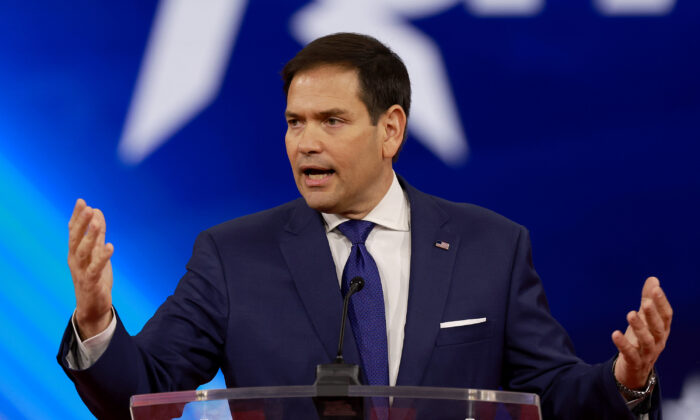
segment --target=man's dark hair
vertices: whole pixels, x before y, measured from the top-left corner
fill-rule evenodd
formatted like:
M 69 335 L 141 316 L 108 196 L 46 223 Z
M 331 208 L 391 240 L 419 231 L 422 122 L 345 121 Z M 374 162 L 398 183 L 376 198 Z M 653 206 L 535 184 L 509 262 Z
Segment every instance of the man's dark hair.
M 395 104 L 400 105 L 408 118 L 410 109 L 411 89 L 408 72 L 400 57 L 376 39 L 366 35 L 351 33 L 337 33 L 319 38 L 308 44 L 285 65 L 281 73 L 284 84 L 284 91 L 286 96 L 294 76 L 298 73 L 328 64 L 341 66 L 357 70 L 360 87 L 359 97 L 368 110 L 372 124 L 376 124 L 380 116 L 390 107 Z M 393 160 L 398 158 L 400 147 Z M 406 136 L 404 132 L 404 143 Z

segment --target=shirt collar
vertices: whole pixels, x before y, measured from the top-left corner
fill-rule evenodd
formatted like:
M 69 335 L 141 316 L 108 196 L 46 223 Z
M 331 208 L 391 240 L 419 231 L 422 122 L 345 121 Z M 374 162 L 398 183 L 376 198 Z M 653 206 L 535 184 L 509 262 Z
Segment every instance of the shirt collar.
M 362 220 L 370 221 L 378 225 L 391 230 L 404 231 L 409 231 L 409 206 L 407 198 L 399 183 L 395 173 L 394 172 L 392 183 L 388 191 L 379 203 Z M 335 214 L 321 213 L 326 225 L 326 232 L 330 232 L 342 223 L 350 219 Z

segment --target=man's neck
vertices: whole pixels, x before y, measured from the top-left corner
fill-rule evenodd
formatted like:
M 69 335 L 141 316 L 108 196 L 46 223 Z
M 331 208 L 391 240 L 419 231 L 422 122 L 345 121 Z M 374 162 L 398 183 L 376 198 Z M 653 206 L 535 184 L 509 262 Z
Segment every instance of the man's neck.
M 409 230 L 409 206 L 407 197 L 400 184 L 396 176 L 392 171 L 392 180 L 387 191 L 382 198 L 373 209 L 362 218 L 388 228 L 396 230 Z M 321 213 L 325 222 L 327 231 L 334 229 L 337 225 L 349 219 L 340 214 Z
M 363 219 L 376 208 L 379 203 L 385 198 L 396 176 L 393 169 L 382 177 L 380 188 L 381 187 L 382 194 L 364 206 L 362 206 L 362 210 L 353 210 L 343 213 L 338 213 L 338 215 L 344 218 L 359 220 Z

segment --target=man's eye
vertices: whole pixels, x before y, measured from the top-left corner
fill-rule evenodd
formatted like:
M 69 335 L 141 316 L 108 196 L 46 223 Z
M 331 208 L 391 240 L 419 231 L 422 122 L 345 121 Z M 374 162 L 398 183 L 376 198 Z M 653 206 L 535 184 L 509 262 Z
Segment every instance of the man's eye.
M 296 127 L 299 123 L 300 122 L 296 119 L 289 119 L 288 121 L 287 119 L 288 126 L 292 127 Z
M 328 118 L 327 120 L 327 124 L 330 126 L 335 126 L 340 124 L 341 122 L 341 120 L 337 118 Z

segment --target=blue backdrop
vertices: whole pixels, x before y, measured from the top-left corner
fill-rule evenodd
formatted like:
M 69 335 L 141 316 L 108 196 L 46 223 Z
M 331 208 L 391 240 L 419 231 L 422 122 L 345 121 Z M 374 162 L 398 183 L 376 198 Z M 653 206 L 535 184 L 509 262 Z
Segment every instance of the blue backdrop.
M 700 227 L 700 170 L 697 161 L 700 150 L 700 4 L 687 0 L 482 0 L 314 2 L 273 0 L 193 2 L 189 1 L 8 2 L 0 14 L 0 418 L 90 418 L 54 359 L 60 338 L 75 305 L 67 264 L 67 222 L 77 196 L 104 210 L 108 224 L 107 239 L 115 244 L 114 302 L 130 332 L 136 333 L 178 282 L 197 232 L 228 219 L 276 205 L 298 196 L 284 151 L 284 99 L 278 74 L 282 66 L 310 37 L 343 29 L 369 32 L 390 43 L 406 60 L 423 107 L 414 108 L 408 140 L 395 170 L 425 192 L 489 207 L 531 229 L 535 262 L 549 296 L 553 314 L 567 327 L 581 356 L 589 362 L 601 362 L 615 353 L 609 333 L 624 326 L 626 311 L 637 308 L 645 276 L 658 275 L 675 309 L 671 338 L 658 366 L 665 398 L 682 405 L 683 383 L 700 372 L 697 303 L 700 298 Z

